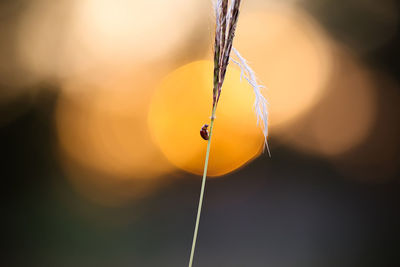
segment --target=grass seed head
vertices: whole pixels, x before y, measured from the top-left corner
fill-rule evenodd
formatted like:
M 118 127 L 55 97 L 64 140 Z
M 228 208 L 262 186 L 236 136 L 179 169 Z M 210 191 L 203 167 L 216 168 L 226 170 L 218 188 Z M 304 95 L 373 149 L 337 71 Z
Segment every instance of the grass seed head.
M 253 88 L 255 95 L 254 109 L 257 117 L 257 122 L 262 128 L 265 140 L 265 146 L 270 154 L 267 142 L 268 130 L 268 103 L 260 90 L 264 87 L 258 83 L 255 73 L 250 67 L 247 62 L 235 48 L 233 48 L 233 41 L 238 20 L 240 5 L 242 0 L 216 0 L 214 4 L 216 20 L 216 25 L 214 51 L 214 69 L 213 92 L 213 110 L 215 110 L 219 100 L 227 68 L 230 60 L 237 64 L 241 69 L 241 77 L 245 78 Z M 232 48 L 238 60 L 234 60 L 230 56 Z

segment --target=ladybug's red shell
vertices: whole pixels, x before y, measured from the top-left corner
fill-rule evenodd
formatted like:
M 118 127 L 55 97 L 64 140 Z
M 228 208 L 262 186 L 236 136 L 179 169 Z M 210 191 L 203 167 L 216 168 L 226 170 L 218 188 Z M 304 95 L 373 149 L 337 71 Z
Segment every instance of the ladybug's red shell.
M 209 138 L 208 128 L 208 124 L 204 124 L 200 131 L 201 138 L 202 137 L 204 140 L 208 140 Z

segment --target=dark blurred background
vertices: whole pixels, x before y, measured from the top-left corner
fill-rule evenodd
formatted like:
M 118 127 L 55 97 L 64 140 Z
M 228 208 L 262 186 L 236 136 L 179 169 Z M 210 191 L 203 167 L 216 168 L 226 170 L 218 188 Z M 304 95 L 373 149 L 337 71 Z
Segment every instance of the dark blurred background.
M 188 146 L 177 148 L 175 139 L 163 132 L 159 125 L 171 120 L 169 112 L 147 114 L 151 108 L 153 91 L 171 89 L 164 85 L 158 86 L 165 75 L 190 62 L 212 58 L 213 14 L 211 2 L 174 0 L 169 1 L 103 0 L 94 1 L 2 0 L 0 4 L 0 134 L 2 191 L 0 232 L 2 244 L 0 266 L 105 266 L 122 267 L 187 266 L 200 188 L 204 142 L 197 141 L 201 122 L 195 122 L 195 142 L 176 124 L 176 138 Z M 277 1 L 248 0 L 243 2 L 235 43 L 268 87 L 271 117 L 269 143 L 273 157 L 262 154 L 261 142 L 234 140 L 223 148 L 217 140 L 212 144 L 221 159 L 209 169 L 218 177 L 208 178 L 194 266 L 221 267 L 268 266 L 275 267 L 348 266 L 373 267 L 400 266 L 400 222 L 399 147 L 400 62 L 399 3 L 393 0 L 374 1 L 370 0 L 333 1 L 329 0 Z M 256 127 L 245 126 L 246 117 L 221 124 L 220 132 L 236 134 L 233 129 L 253 137 Z M 202 101 L 193 95 L 193 110 L 186 111 L 192 116 Z M 188 152 L 197 159 L 189 162 L 184 160 Z M 256 140 L 262 140 L 261 132 L 257 132 Z M 183 125 L 191 124 L 182 117 Z

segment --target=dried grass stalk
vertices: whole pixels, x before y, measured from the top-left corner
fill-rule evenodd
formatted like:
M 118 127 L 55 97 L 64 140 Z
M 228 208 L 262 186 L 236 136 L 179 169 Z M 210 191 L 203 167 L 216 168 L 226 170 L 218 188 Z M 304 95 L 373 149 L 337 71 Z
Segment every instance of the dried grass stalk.
M 242 75 L 250 84 L 253 88 L 255 95 L 255 102 L 254 106 L 258 122 L 262 127 L 265 139 L 265 144 L 269 152 L 267 143 L 268 127 L 268 120 L 267 101 L 261 92 L 262 86 L 258 84 L 254 73 L 245 60 L 235 48 L 233 50 L 237 57 L 238 61 L 231 59 L 230 57 L 238 19 L 241 0 L 216 0 L 214 4 L 216 19 L 216 24 L 214 50 L 214 67 L 213 90 L 213 99 L 212 112 L 205 161 L 199 202 L 193 239 L 189 263 L 189 267 L 192 267 L 198 231 L 199 223 L 204 195 L 211 142 L 216 110 L 229 61 L 231 60 L 237 64 L 241 69 Z

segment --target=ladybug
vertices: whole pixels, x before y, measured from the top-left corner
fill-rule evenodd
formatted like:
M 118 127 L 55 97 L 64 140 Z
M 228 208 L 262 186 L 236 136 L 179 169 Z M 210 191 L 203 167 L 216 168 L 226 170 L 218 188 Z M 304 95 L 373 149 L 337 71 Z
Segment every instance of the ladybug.
M 207 129 L 209 125 L 208 124 L 204 124 L 201 129 L 200 132 L 201 137 L 205 140 L 208 140 L 209 138 L 209 134 L 208 129 Z

